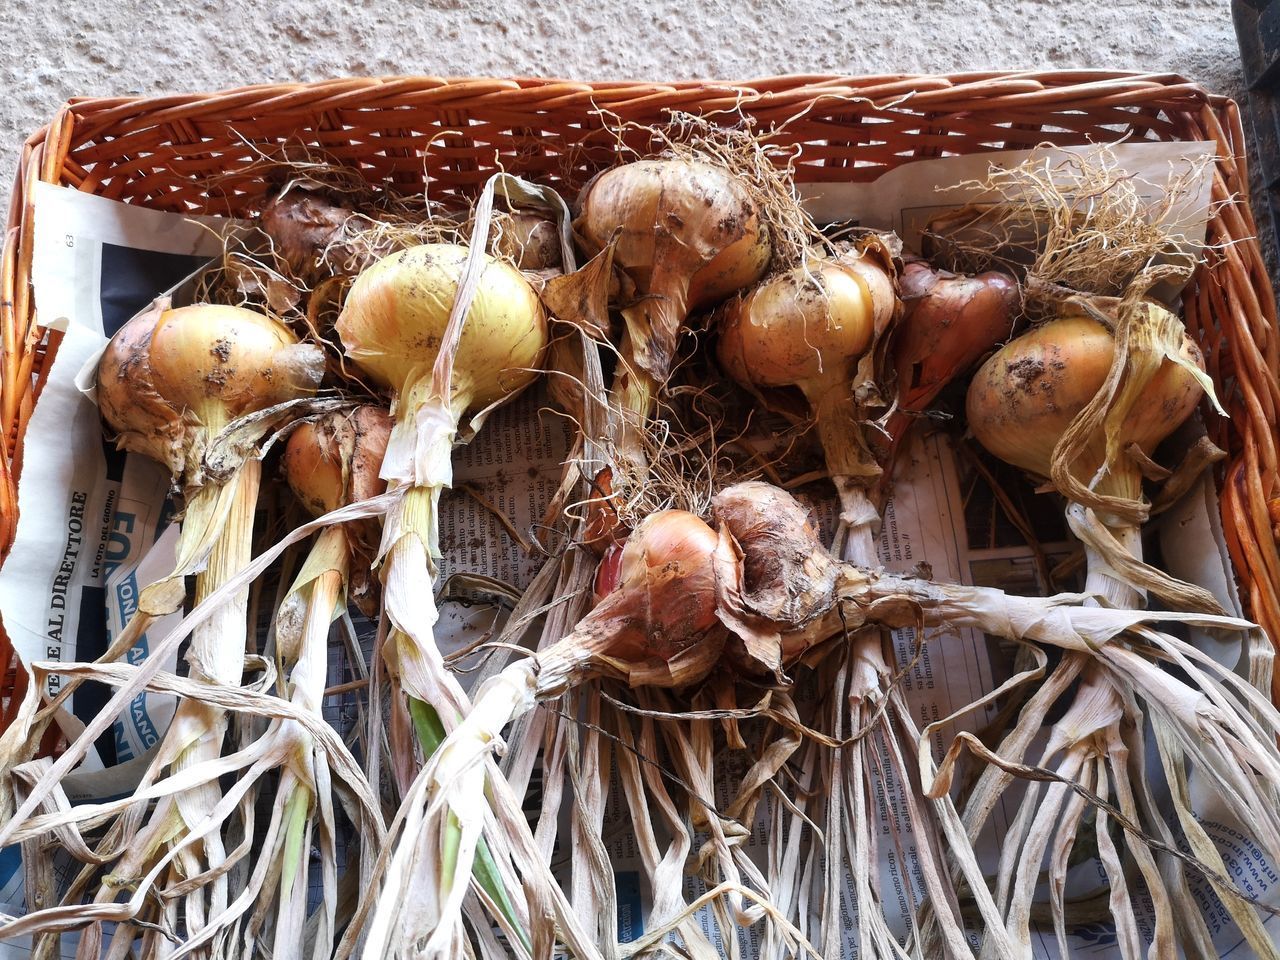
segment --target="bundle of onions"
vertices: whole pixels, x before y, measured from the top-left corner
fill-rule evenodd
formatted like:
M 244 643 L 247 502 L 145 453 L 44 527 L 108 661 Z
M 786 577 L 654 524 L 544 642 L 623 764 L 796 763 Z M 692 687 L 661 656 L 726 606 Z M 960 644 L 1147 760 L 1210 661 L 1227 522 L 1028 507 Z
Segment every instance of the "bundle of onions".
M 111 650 L 127 649 L 155 618 L 176 610 L 185 596 L 183 577 L 195 572 L 197 603 L 210 595 L 248 564 L 261 467 L 254 447 L 257 437 L 288 415 L 293 402 L 316 391 L 323 367 L 319 349 L 302 343 L 282 324 L 250 310 L 206 304 L 170 309 L 164 301 L 128 322 L 109 343 L 97 371 L 97 398 L 106 424 L 115 432 L 119 447 L 148 456 L 169 467 L 185 501 L 175 569 L 169 576 L 142 591 L 138 612 Z M 162 922 L 175 925 L 179 916 L 193 935 L 227 907 L 227 859 L 219 833 L 207 827 L 220 798 L 217 766 L 228 721 L 223 709 L 190 697 L 182 700 L 138 791 L 145 791 L 168 769 L 168 789 L 139 829 L 140 812 L 108 841 L 119 844 L 111 882 L 103 883 L 98 903 L 113 903 L 120 879 L 145 889 L 167 870 L 170 888 L 181 884 L 185 891 L 164 901 Z M 186 655 L 193 678 L 234 686 L 241 681 L 247 647 L 247 587 L 195 631 Z M 121 955 L 140 928 L 132 924 L 118 926 L 112 955 Z M 199 830 L 200 842 L 187 843 L 188 834 Z
M 643 478 L 647 464 L 643 436 L 660 391 L 668 381 L 681 332 L 690 313 L 718 302 L 762 277 L 772 255 L 770 231 L 747 184 L 723 165 L 689 158 L 639 160 L 597 174 L 584 188 L 578 200 L 575 230 L 591 256 L 612 246 L 612 264 L 620 270 L 625 283 L 616 298 L 624 323 L 618 366 L 611 392 L 611 405 L 621 419 L 613 428 L 617 465 Z
M 1037 664 L 977 701 L 923 729 L 919 738 L 920 786 L 930 798 L 952 862 L 977 898 L 991 955 L 1017 957 L 1028 954 L 1026 915 L 1020 911 L 1005 928 L 1006 890 L 999 888 L 993 904 L 971 846 L 1005 785 L 984 774 L 958 821 L 947 795 L 957 757 L 967 749 L 979 754 L 1001 776 L 1052 777 L 1053 773 L 1021 764 L 1049 706 L 1067 690 L 1086 662 L 1108 686 L 1123 689 L 1128 710 L 1136 701 L 1153 721 L 1165 769 L 1179 805 L 1177 830 L 1145 789 L 1113 797 L 1115 808 L 1099 808 L 1100 830 L 1119 824 L 1148 884 L 1160 881 L 1144 845 L 1152 837 L 1174 849 L 1179 828 L 1191 842 L 1196 867 L 1205 873 L 1252 943 L 1262 927 L 1251 906 L 1231 882 L 1208 834 L 1191 813 L 1186 765 L 1225 786 L 1240 823 L 1256 826 L 1258 840 L 1269 852 L 1280 843 L 1277 811 L 1268 784 L 1280 770 L 1280 712 L 1246 681 L 1189 644 L 1149 626 L 1162 620 L 1241 631 L 1251 628 L 1245 621 L 1208 614 L 1122 610 L 1081 604 L 1082 596 L 1016 597 L 992 589 L 934 583 L 832 564 L 805 526 L 803 512 L 786 493 L 738 485 L 717 499 L 717 517 L 743 552 L 738 585 L 721 602 L 721 615 L 740 637 L 752 637 L 757 652 L 773 647 L 786 663 L 846 626 L 854 629 L 869 621 L 888 626 L 971 628 L 1027 645 Z M 1061 649 L 1074 670 L 1056 669 L 1023 712 L 1039 715 L 1033 724 L 1020 722 L 994 753 L 971 735 L 961 733 L 938 768 L 928 746 L 937 730 L 1046 673 L 1045 645 Z M 1179 910 L 1160 909 L 1158 942 L 1212 945 L 1188 891 L 1183 859 L 1170 858 L 1170 898 Z M 1002 857 L 1002 874 L 1014 859 L 1019 904 L 1033 891 L 1041 860 L 1016 839 L 1030 823 L 1021 821 L 1006 841 L 1013 850 Z M 1104 723 L 1098 743 L 1114 748 L 1113 768 L 1142 755 L 1143 723 L 1120 725 L 1123 738 L 1109 738 L 1113 729 Z M 1058 748 L 1080 731 L 1082 714 L 1102 707 L 1090 685 L 1055 733 Z M 1112 877 L 1113 902 L 1127 957 L 1134 930 L 1125 881 Z M 947 948 L 929 937 L 953 937 L 954 914 L 931 897 L 944 922 L 924 925 L 924 956 L 940 955 Z M 1059 796 L 1044 806 L 1048 827 L 1061 807 Z M 1150 657 L 1178 665 L 1182 676 L 1165 673 Z M 1057 846 L 1055 877 L 1069 851 Z M 1076 797 L 1059 781 L 1049 791 Z M 1105 858 L 1110 838 L 1099 840 Z M 1078 822 L 1078 811 L 1069 811 L 1068 822 Z M 1043 819 L 1032 834 L 1045 831 Z
M 802 507 L 789 495 L 761 483 L 731 487 L 716 499 L 719 534 L 691 514 L 668 510 L 645 519 L 623 547 L 616 587 L 559 643 L 508 667 L 480 690 L 472 710 L 424 768 L 425 833 L 443 844 L 446 823 L 461 824 L 463 841 L 448 848 L 458 870 L 464 868 L 486 821 L 484 757 L 512 718 L 590 678 L 604 676 L 647 688 L 686 688 L 703 681 L 716 666 L 729 665 L 737 675 L 769 678 L 817 645 L 862 626 L 903 626 L 918 623 L 976 628 L 1015 640 L 1032 639 L 1083 652 L 1154 616 L 1132 611 L 1091 610 L 1071 605 L 1076 599 L 1011 598 L 995 590 L 934 584 L 837 563 L 821 547 Z M 449 942 L 463 891 L 454 888 L 432 917 L 428 946 Z M 948 839 L 968 843 L 959 819 L 944 796 L 937 803 L 950 811 L 950 819 L 939 818 Z M 929 872 L 932 893 L 947 902 L 944 872 L 935 865 Z M 1199 621 L 1242 628 L 1240 621 L 1202 616 Z M 969 882 L 981 885 L 981 870 L 971 858 Z M 998 921 L 999 915 L 988 897 L 985 917 Z
M 1143 473 L 1151 471 L 1154 448 L 1187 418 L 1207 391 L 1212 396 L 1200 352 L 1173 314 L 1156 303 L 1130 297 L 1116 305 L 1109 328 L 1096 308 L 1069 312 L 1013 340 L 987 362 L 971 384 L 967 401 L 970 429 L 988 451 L 1038 477 L 1049 477 L 1068 500 L 1068 523 L 1085 545 L 1088 593 L 1098 602 L 1121 609 L 1142 606 L 1144 590 L 1154 593 L 1173 608 L 1221 612 L 1216 599 L 1200 587 L 1180 582 L 1142 562 L 1141 524 L 1150 510 L 1142 491 Z M 1073 705 L 1059 721 L 1037 762 L 1063 780 L 1042 792 L 1038 784 L 1029 787 L 1004 847 L 997 891 L 1012 935 L 1029 944 L 1031 904 L 1041 859 L 1050 848 L 1050 902 L 1060 943 L 1066 943 L 1063 897 L 1068 855 L 1083 819 L 1085 802 L 1061 784 L 1074 781 L 1110 800 L 1132 821 L 1146 821 L 1159 839 L 1169 843 L 1176 832 L 1154 811 L 1146 783 L 1134 783 L 1130 757 L 1144 756 L 1143 715 L 1134 691 L 1159 691 L 1163 673 L 1140 655 L 1107 666 L 1082 654 L 1066 657 L 1047 686 L 1060 695 L 1077 675 L 1082 683 Z M 1242 822 L 1260 825 L 1268 819 L 1265 783 L 1257 783 L 1244 754 L 1207 764 L 1197 735 L 1180 744 L 1177 732 L 1185 721 L 1168 707 L 1178 699 L 1167 692 L 1140 697 L 1156 729 L 1158 750 L 1169 774 L 1180 824 L 1197 856 L 1219 871 L 1221 858 L 1192 814 L 1183 767 L 1187 756 L 1196 757 L 1210 784 L 1238 804 Z M 1137 843 L 1128 848 L 1152 896 L 1156 919 L 1153 950 L 1171 951 L 1177 943 L 1209 944 L 1210 937 L 1187 889 L 1183 864 L 1170 861 L 1163 872 L 1150 852 Z M 1111 883 L 1111 904 L 1126 957 L 1141 954 L 1141 938 L 1126 884 L 1124 859 L 1106 834 L 1107 814 L 1099 811 L 1096 822 L 1099 854 Z M 1039 695 L 1028 702 L 1000 752 L 1007 762 L 1020 763 L 1054 699 Z M 998 766 L 983 772 L 965 815 L 970 832 L 980 829 L 1011 774 Z M 1214 884 L 1250 942 L 1263 942 L 1254 912 L 1226 884 Z
M 718 357 L 727 374 L 754 392 L 785 388 L 798 388 L 809 405 L 831 477 L 840 496 L 841 512 L 837 544 L 845 558 L 868 567 L 876 562 L 873 532 L 880 514 L 867 495 L 882 471 L 864 439 L 861 421 L 868 389 L 875 386 L 872 347 L 893 318 L 897 307 L 892 259 L 888 249 L 874 236 L 835 257 L 811 256 L 806 263 L 765 282 L 725 306 L 718 318 Z
M 234 794 L 251 806 L 261 799 L 256 789 L 268 774 L 279 773 L 257 860 L 234 899 L 211 912 L 202 926 L 189 930 L 184 949 L 191 952 L 238 935 L 247 947 L 270 936 L 273 957 L 302 958 L 311 924 L 312 957 L 332 956 L 336 924 L 338 851 L 333 794 L 340 796 L 363 841 L 377 851 L 386 836 L 379 805 L 355 761 L 336 736 L 315 737 L 315 730 L 329 731 L 321 711 L 327 673 L 329 624 L 345 609 L 349 585 L 362 589 L 358 571 L 372 554 L 372 545 L 360 521 L 323 527 L 277 614 L 275 637 L 281 697 L 297 709 L 292 715 L 274 716 L 259 737 L 222 759 L 214 775 L 235 774 Z M 383 486 L 377 475 L 390 429 L 390 417 L 380 408 L 365 406 L 326 414 L 298 425 L 289 437 L 284 456 L 285 478 L 303 504 L 317 516 L 377 495 Z M 306 913 L 313 871 L 310 852 L 314 844 L 320 855 L 320 908 L 313 917 Z M 149 794 L 165 788 L 163 781 L 150 787 Z M 125 944 L 118 932 L 113 950 Z M 89 808 L 81 816 L 103 811 Z
M 904 307 L 894 326 L 890 348 L 896 379 L 895 407 L 885 426 L 892 448 L 889 463 L 919 415 L 925 413 L 943 390 L 958 377 L 967 373 L 979 360 L 1014 333 L 1022 295 L 1014 277 L 994 270 L 972 276 L 955 274 L 936 267 L 922 258 L 907 256 L 898 275 L 898 294 Z

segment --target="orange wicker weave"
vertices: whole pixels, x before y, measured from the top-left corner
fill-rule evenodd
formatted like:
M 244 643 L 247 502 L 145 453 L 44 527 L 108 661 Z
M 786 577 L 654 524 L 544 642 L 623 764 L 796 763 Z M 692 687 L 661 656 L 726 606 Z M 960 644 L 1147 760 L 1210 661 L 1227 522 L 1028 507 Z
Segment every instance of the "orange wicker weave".
M 31 295 L 31 188 L 37 179 L 163 210 L 235 215 L 254 209 L 264 185 L 249 167 L 260 154 L 287 142 L 315 145 L 340 161 L 362 168 L 370 181 L 419 188 L 427 177 L 434 195 L 475 193 L 497 167 L 572 190 L 613 158 L 614 139 L 596 111 L 604 109 L 628 121 L 660 122 L 671 109 L 695 113 L 737 109 L 767 126 L 788 121 L 777 141 L 804 146 L 795 170 L 802 181 L 865 181 L 912 159 L 1034 146 L 1044 141 L 1065 145 L 1132 139 L 1213 141 L 1218 150 L 1208 242 L 1218 250 L 1199 272 L 1186 297 L 1187 326 L 1201 343 L 1231 419 L 1211 417 L 1210 430 L 1231 455 L 1219 477 L 1227 541 L 1249 614 L 1280 642 L 1280 561 L 1273 524 L 1280 520 L 1280 477 L 1276 474 L 1280 355 L 1273 295 L 1255 237 L 1237 105 L 1177 76 L 1066 71 L 875 77 L 788 76 L 744 82 L 592 83 L 531 79 L 401 77 L 246 87 L 212 94 L 186 94 L 149 99 L 107 98 L 74 100 L 27 141 L 14 190 L 0 275 L 0 403 L 4 449 L 0 461 L 0 558 L 12 542 L 25 427 L 39 394 L 46 360 L 58 347 L 37 325 Z M 26 681 L 0 632 L 0 729 L 4 726 Z

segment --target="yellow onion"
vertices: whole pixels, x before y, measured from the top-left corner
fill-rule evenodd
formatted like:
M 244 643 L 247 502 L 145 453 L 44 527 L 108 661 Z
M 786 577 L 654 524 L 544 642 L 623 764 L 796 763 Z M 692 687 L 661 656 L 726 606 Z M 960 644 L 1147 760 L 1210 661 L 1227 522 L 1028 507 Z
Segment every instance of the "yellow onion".
M 771 257 L 770 236 L 746 183 L 723 167 L 695 160 L 657 159 L 624 164 L 601 173 L 586 185 L 579 198 L 575 230 L 592 255 L 613 243 L 613 265 L 624 274 L 631 289 L 622 294 L 621 312 L 626 325 L 613 390 L 615 406 L 625 413 L 617 443 L 621 454 L 643 472 L 644 456 L 638 437 L 652 411 L 656 395 L 668 379 L 681 330 L 691 312 L 715 303 L 761 278 Z
M 1116 336 L 1093 317 L 1076 314 L 1046 322 L 1005 345 L 983 365 L 970 385 L 965 406 L 970 428 L 977 440 L 994 455 L 1038 477 L 1050 477 L 1072 503 L 1067 515 L 1074 532 L 1084 540 L 1089 567 L 1088 588 L 1117 606 L 1132 607 L 1141 599 L 1135 587 L 1180 590 L 1185 587 L 1141 563 L 1140 519 L 1146 515 L 1142 491 L 1143 461 L 1149 461 L 1157 446 L 1189 417 L 1205 393 L 1202 353 L 1171 314 L 1154 304 L 1142 304 L 1135 324 L 1172 331 L 1174 346 L 1143 351 L 1148 369 L 1140 381 L 1132 369 L 1119 381 L 1114 376 Z M 1061 442 L 1071 432 L 1079 438 L 1072 451 L 1064 452 Z M 1207 600 L 1200 591 L 1186 597 L 1202 607 Z M 1090 425 L 1077 422 L 1088 407 L 1094 414 Z M 1140 325 L 1131 337 L 1146 335 Z
M 810 406 L 831 476 L 842 499 L 842 521 L 848 532 L 848 558 L 867 565 L 875 561 L 870 531 L 879 516 L 866 498 L 866 489 L 882 472 L 863 440 L 855 387 L 859 365 L 893 315 L 897 304 L 891 265 L 870 247 L 865 252 L 850 250 L 834 258 L 813 256 L 803 265 L 766 281 L 724 307 L 718 319 L 718 357 L 727 374 L 757 394 L 780 388 L 798 388 Z
M 251 310 L 207 304 L 171 309 L 161 301 L 126 324 L 110 342 L 97 368 L 97 395 L 103 416 L 124 449 L 140 452 L 166 465 L 185 489 L 186 500 L 174 572 L 142 591 L 137 612 L 115 646 L 126 645 L 158 616 L 177 610 L 184 596 L 183 576 L 196 572 L 196 603 L 202 602 L 249 565 L 261 465 L 248 442 L 279 421 L 263 418 L 236 433 L 236 443 L 214 443 L 234 421 L 315 392 L 325 367 L 319 347 L 303 344 L 281 323 Z M 188 919 L 188 935 L 198 935 L 205 919 L 227 903 L 226 859 L 219 829 L 207 829 L 222 796 L 216 781 L 197 783 L 163 796 L 141 828 L 135 820 L 131 837 L 113 868 L 117 876 L 144 877 L 170 845 L 185 844 L 187 853 L 168 867 L 166 875 L 174 885 L 207 872 L 206 882 L 187 886 L 178 908 Z M 191 676 L 231 686 L 241 683 L 248 632 L 246 584 L 193 630 L 187 652 Z M 157 773 L 167 767 L 176 774 L 215 760 L 221 755 L 227 720 L 226 710 L 210 701 L 181 699 L 151 767 Z M 106 882 L 95 897 L 98 903 L 114 902 L 118 887 Z M 132 940 L 131 924 L 119 925 L 115 950 Z M 204 828 L 200 841 L 188 842 L 188 831 Z
M 613 260 L 635 286 L 635 303 L 623 307 L 631 349 L 630 356 L 661 385 L 667 377 L 680 329 L 690 312 L 721 300 L 761 277 L 771 257 L 768 231 L 745 184 L 726 169 L 705 162 L 671 159 L 638 161 L 610 169 L 595 177 L 582 191 L 575 227 L 589 248 L 598 252 L 616 238 Z
M 176 479 L 195 482 L 209 440 L 235 418 L 313 393 L 323 373 L 323 355 L 315 345 L 301 343 L 286 326 L 256 311 L 211 303 L 171 309 L 161 307 L 143 312 L 125 324 L 110 341 L 97 367 L 97 398 L 103 418 L 116 435 L 117 447 L 143 454 L 167 466 Z
M 375 381 L 392 390 L 394 422 L 381 471 L 390 488 L 402 492 L 387 512 L 381 548 L 384 605 L 392 628 L 382 651 L 395 683 L 410 700 L 391 700 L 390 734 L 403 787 L 412 780 L 409 711 L 429 709 L 448 730 L 467 709 L 467 698 L 443 661 L 432 632 L 438 616 L 432 589 L 439 557 L 438 504 L 441 491 L 452 482 L 451 454 L 464 416 L 470 415 L 468 435 L 479 428 L 488 409 L 509 399 L 535 379 L 548 342 L 547 320 L 535 291 L 519 271 L 478 251 L 469 309 L 450 322 L 472 250 L 452 244 L 427 244 L 406 249 L 380 260 L 356 278 L 335 327 L 348 357 Z
M 426 243 L 383 258 L 361 274 L 351 288 L 336 327 L 348 357 L 395 394 L 397 431 L 409 424 L 430 390 L 432 374 L 468 254 L 466 246 Z M 476 413 L 513 395 L 533 381 L 547 343 L 547 322 L 535 291 L 516 269 L 482 254 L 484 264 L 467 319 L 454 348 L 449 397 L 443 398 L 456 421 L 467 412 Z
M 1007 343 L 981 367 L 969 387 L 966 408 L 969 426 L 978 442 L 997 457 L 1039 477 L 1050 478 L 1054 448 L 1072 421 L 1102 388 L 1114 359 L 1115 341 L 1111 332 L 1094 318 L 1074 314 L 1045 323 Z M 1133 442 L 1147 456 L 1192 413 L 1204 393 L 1200 381 L 1185 367 L 1166 359 L 1147 385 L 1144 398 L 1119 425 L 1119 446 L 1123 449 Z M 1097 485 L 1102 492 L 1132 499 L 1141 496 L 1141 472 L 1137 464 L 1128 457 L 1109 465 Z M 1087 478 L 1098 471 L 1106 459 L 1106 438 L 1099 433 L 1074 472 Z M 1191 337 L 1184 335 L 1181 354 L 1187 361 L 1203 370 L 1203 356 Z

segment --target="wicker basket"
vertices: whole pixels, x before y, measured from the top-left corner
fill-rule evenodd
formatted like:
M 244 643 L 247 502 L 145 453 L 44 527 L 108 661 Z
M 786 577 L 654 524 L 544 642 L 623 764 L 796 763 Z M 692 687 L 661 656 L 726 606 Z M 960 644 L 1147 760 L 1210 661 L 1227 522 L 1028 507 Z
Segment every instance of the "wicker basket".
M 1131 139 L 1213 141 L 1218 150 L 1208 241 L 1219 250 L 1199 272 L 1186 297 L 1187 326 L 1199 340 L 1232 419 L 1209 418 L 1211 433 L 1232 455 L 1218 475 L 1228 544 L 1249 614 L 1280 642 L 1280 560 L 1274 531 L 1280 524 L 1280 477 L 1276 476 L 1280 357 L 1274 299 L 1255 237 L 1237 105 L 1174 75 L 1068 72 L 866 77 L 790 76 L 739 83 L 585 83 L 527 79 L 449 79 L 410 77 L 267 86 L 148 99 L 108 98 L 72 101 L 27 141 L 14 191 L 0 276 L 0 334 L 3 338 L 0 402 L 5 447 L 0 460 L 0 558 L 12 541 L 26 427 L 57 339 L 38 328 L 31 297 L 31 188 L 38 179 L 161 210 L 235 215 L 254 208 L 263 185 L 247 168 L 261 151 L 289 142 L 313 145 L 364 171 L 370 180 L 413 189 L 429 176 L 434 194 L 471 194 L 497 167 L 572 189 L 613 158 L 613 140 L 596 112 L 602 108 L 628 121 L 660 122 L 668 111 L 740 110 L 766 125 L 789 120 L 779 140 L 804 146 L 796 171 L 802 181 L 865 181 L 912 159 L 1034 146 L 1045 141 L 1063 145 Z M 0 691 L 0 730 L 5 725 L 27 681 L 0 632 L 0 665 L 8 664 Z

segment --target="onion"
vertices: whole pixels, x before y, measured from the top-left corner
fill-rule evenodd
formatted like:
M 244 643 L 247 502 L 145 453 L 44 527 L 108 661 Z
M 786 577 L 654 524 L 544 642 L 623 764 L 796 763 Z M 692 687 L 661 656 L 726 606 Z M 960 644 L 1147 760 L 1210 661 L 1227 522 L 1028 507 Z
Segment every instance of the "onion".
M 972 276 L 954 274 L 935 267 L 921 258 L 907 257 L 898 276 L 898 290 L 904 309 L 892 332 L 891 352 L 896 376 L 896 409 L 885 427 L 895 451 L 916 419 L 910 415 L 925 412 L 940 393 L 957 377 L 965 373 L 983 356 L 1013 334 L 1021 298 L 1017 282 L 1007 274 L 991 271 Z
M 1050 478 L 1068 500 L 1067 521 L 1085 546 L 1089 601 L 1123 609 L 1140 607 L 1143 589 L 1156 593 L 1173 608 L 1222 613 L 1216 598 L 1201 587 L 1179 582 L 1142 562 L 1141 524 L 1148 514 L 1141 483 L 1155 448 L 1187 419 L 1206 392 L 1213 397 L 1200 352 L 1173 314 L 1152 302 L 1125 299 L 1114 312 L 1115 333 L 1094 316 L 1068 315 L 1035 328 L 1004 347 L 984 365 L 969 388 L 967 407 L 971 431 L 991 453 L 1035 475 Z M 1153 722 L 1160 759 L 1173 774 L 1177 829 L 1156 816 L 1155 835 L 1170 838 L 1176 829 L 1190 832 L 1191 849 L 1222 867 L 1192 817 L 1185 792 L 1175 788 L 1185 775 L 1179 728 L 1189 723 L 1195 751 L 1207 736 L 1194 716 L 1181 716 L 1168 705 L 1196 701 L 1215 683 L 1192 672 L 1199 690 L 1183 691 L 1144 655 L 1133 654 L 1110 664 L 1082 650 L 1065 657 L 1046 686 L 1062 689 L 1079 675 L 1080 685 L 1069 710 L 1055 725 L 1037 764 L 1112 800 L 1130 820 L 1139 818 L 1138 802 L 1150 789 L 1132 784 L 1133 767 L 1126 758 L 1144 753 L 1144 739 L 1133 734 Z M 1006 924 L 1020 944 L 1029 944 L 1030 913 L 1041 861 L 1052 848 L 1050 900 L 1059 941 L 1065 942 L 1063 895 L 1069 850 L 1083 821 L 1084 804 L 1056 788 L 1026 792 L 998 871 L 1001 899 L 1008 903 Z M 1179 917 L 1191 903 L 1181 872 L 1163 873 L 1146 850 L 1133 853 L 1154 901 L 1156 945 L 1169 952 L 1180 939 Z M 1262 824 L 1265 815 L 1252 808 L 1250 777 L 1236 746 L 1219 758 L 1201 760 L 1208 784 L 1236 800 L 1241 822 Z M 1099 853 L 1118 900 L 1113 898 L 1118 928 L 1136 942 L 1138 924 L 1129 905 L 1124 868 L 1099 819 Z M 1000 753 L 1019 764 L 1053 701 L 1031 701 L 1026 705 Z M 986 770 L 975 788 L 971 820 L 979 829 L 1011 777 L 996 767 Z M 1248 725 L 1226 712 L 1214 743 L 1234 742 Z M 1250 931 L 1248 907 L 1224 897 L 1242 929 Z
M 370 377 L 392 391 L 394 423 L 380 475 L 401 494 L 387 516 L 381 547 L 386 612 L 393 627 L 383 653 L 398 685 L 414 700 L 431 705 L 447 729 L 465 709 L 466 697 L 445 667 L 431 631 L 438 617 L 430 585 L 434 579 L 439 552 L 437 519 L 439 495 L 452 481 L 451 454 L 465 416 L 468 437 L 480 427 L 488 410 L 512 397 L 533 381 L 547 345 L 547 322 L 536 293 L 518 271 L 475 250 L 474 272 L 467 274 L 471 249 L 449 244 L 425 244 L 392 255 L 371 266 L 354 282 L 335 327 L 348 357 Z M 393 734 L 401 736 L 406 728 L 402 709 L 393 714 Z M 470 296 L 464 313 L 458 301 Z
M 635 528 L 622 550 L 617 585 L 567 636 L 528 659 L 511 664 L 481 687 L 472 709 L 429 760 L 424 789 L 431 791 L 415 808 L 428 811 L 421 837 L 432 846 L 417 851 L 418 857 L 449 857 L 453 878 L 465 876 L 485 822 L 485 765 L 480 761 L 505 726 L 543 700 L 552 699 L 591 677 L 616 677 L 634 686 L 681 687 L 703 680 L 718 661 L 727 634 L 718 617 L 717 588 L 725 547 L 715 531 L 691 513 L 672 510 L 653 514 Z M 425 955 L 435 955 L 452 943 L 466 885 L 454 880 L 442 895 L 437 916 L 402 918 L 427 931 Z M 401 898 L 380 901 L 374 929 L 388 928 L 404 906 Z M 389 875 L 396 876 L 411 856 L 410 843 L 400 842 Z M 448 799 L 441 805 L 430 798 L 433 791 Z
M 283 454 L 283 470 L 286 480 L 301 503 L 316 517 L 351 503 L 361 502 L 384 492 L 386 484 L 379 475 L 392 424 L 389 413 L 383 408 L 366 404 L 349 411 L 341 411 L 303 422 L 291 433 Z M 368 522 L 351 522 L 341 528 L 348 549 L 356 558 L 349 572 L 348 594 L 366 616 L 376 616 L 376 601 L 370 583 L 370 572 L 380 533 Z
M 1161 358 L 1121 416 L 1108 415 L 1106 428 L 1086 437 L 1079 454 L 1070 464 L 1055 466 L 1055 451 L 1077 417 L 1102 392 L 1114 365 L 1116 343 L 1113 334 L 1093 317 L 1076 314 L 1045 323 L 1010 342 L 985 363 L 971 383 L 966 404 L 969 426 L 977 440 L 994 455 L 1039 477 L 1074 477 L 1088 484 L 1103 505 L 1115 506 L 1142 500 L 1142 469 L 1134 450 L 1149 458 L 1159 443 L 1187 419 L 1203 395 L 1203 357 L 1194 342 L 1183 332 L 1177 359 Z M 1103 570 L 1103 558 L 1091 547 L 1088 589 L 1106 597 L 1115 606 L 1134 606 L 1138 594 Z M 1135 560 L 1142 557 L 1138 524 L 1103 518 L 1112 535 Z
M 611 399 L 624 418 L 616 441 L 620 454 L 643 475 L 644 455 L 640 437 L 660 389 L 666 384 L 677 348 L 678 337 L 690 313 L 717 302 L 761 278 L 771 257 L 770 237 L 760 211 L 745 183 L 724 167 L 694 160 L 662 159 L 631 162 L 600 173 L 581 192 L 574 226 L 591 255 L 613 244 L 612 263 L 623 272 L 632 289 L 622 297 L 621 311 L 625 327 Z
M 897 305 L 891 261 L 874 243 L 861 250 L 850 250 L 834 258 L 812 257 L 803 265 L 767 281 L 725 306 L 718 319 L 718 356 L 728 375 L 756 392 L 785 387 L 799 388 L 809 405 L 833 481 L 840 495 L 842 533 L 847 558 L 868 566 L 876 562 L 872 528 L 879 518 L 865 491 L 882 472 L 861 435 L 857 389 L 860 365 L 879 334 L 891 320 Z
M 324 260 L 331 258 L 335 262 L 346 262 L 355 257 L 357 262 L 350 264 L 358 271 L 367 251 L 357 251 L 350 246 L 358 231 L 356 224 L 359 219 L 352 209 L 331 202 L 317 191 L 296 186 L 275 196 L 262 210 L 259 221 L 261 229 L 270 238 L 274 253 L 282 260 L 294 277 L 310 287 L 331 272 L 324 267 Z
M 518 211 L 505 213 L 495 212 L 490 232 L 491 249 L 494 255 L 512 264 L 522 271 L 538 273 L 543 272 L 557 272 L 563 267 L 559 233 L 554 222 L 538 214 Z
M 218 442 L 238 420 L 314 392 L 324 368 L 319 348 L 301 344 L 284 325 L 251 310 L 204 304 L 170 310 L 162 303 L 128 322 L 110 342 L 98 365 L 97 393 L 104 420 L 116 432 L 118 446 L 147 455 L 168 467 L 187 498 L 173 574 L 142 592 L 139 611 L 122 637 L 135 638 L 153 618 L 176 609 L 183 597 L 182 576 L 196 570 L 196 601 L 202 601 L 249 564 L 254 509 L 260 480 L 260 461 L 244 455 L 241 445 Z M 165 846 L 173 847 L 212 814 L 221 794 L 214 779 L 165 796 L 114 868 L 119 876 L 142 877 Z M 167 766 L 177 775 L 219 758 L 227 722 L 224 709 L 190 698 L 181 700 L 166 735 L 142 782 L 146 788 Z M 246 650 L 248 587 L 194 630 L 187 654 L 191 675 L 233 686 L 240 684 Z M 194 845 L 204 869 L 213 871 L 207 901 L 204 886 L 189 889 L 181 900 L 192 935 L 227 905 L 227 885 L 220 869 L 226 856 L 216 830 Z M 194 860 L 171 865 L 173 883 L 192 875 Z M 121 945 L 134 937 L 133 925 L 122 923 L 116 935 Z M 113 901 L 116 889 L 106 884 L 98 895 L 99 902 Z

